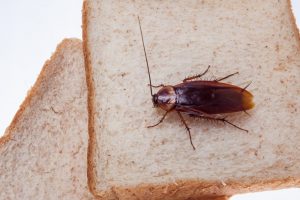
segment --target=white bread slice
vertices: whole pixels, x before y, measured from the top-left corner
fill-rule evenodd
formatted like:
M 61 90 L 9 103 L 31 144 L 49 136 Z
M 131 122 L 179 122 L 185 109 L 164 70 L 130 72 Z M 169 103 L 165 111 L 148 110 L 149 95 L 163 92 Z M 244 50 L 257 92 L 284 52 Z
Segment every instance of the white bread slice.
M 0 199 L 93 199 L 92 195 L 89 191 L 87 185 L 87 161 L 86 161 L 88 137 L 87 128 L 87 98 L 84 63 L 82 49 L 82 42 L 77 39 L 65 39 L 57 48 L 51 59 L 46 62 L 36 82 L 15 116 L 5 135 L 0 141 Z
M 90 138 L 88 154 L 89 170 L 88 178 L 91 191 L 96 195 L 109 199 L 178 199 L 197 198 L 204 195 L 231 195 L 244 192 L 299 186 L 300 180 L 300 147 L 300 45 L 299 34 L 292 14 L 290 0 L 258 0 L 196 1 L 192 0 L 180 1 L 136 1 L 86 0 L 83 12 L 83 29 L 84 51 L 88 73 L 89 133 Z M 237 113 L 229 116 L 230 121 L 250 131 L 246 133 L 235 128 L 192 119 L 184 116 L 191 130 L 196 152 L 191 148 L 187 134 L 176 113 L 170 114 L 163 124 L 151 129 L 145 128 L 159 120 L 164 112 L 153 108 L 148 86 L 148 77 L 137 17 L 140 16 L 143 30 L 153 84 L 177 84 L 187 76 L 201 73 L 211 64 L 211 74 L 220 77 L 239 71 L 239 75 L 226 80 L 242 87 L 251 81 L 253 82 L 249 89 L 254 95 L 256 106 L 250 113 L 250 117 L 243 113 Z

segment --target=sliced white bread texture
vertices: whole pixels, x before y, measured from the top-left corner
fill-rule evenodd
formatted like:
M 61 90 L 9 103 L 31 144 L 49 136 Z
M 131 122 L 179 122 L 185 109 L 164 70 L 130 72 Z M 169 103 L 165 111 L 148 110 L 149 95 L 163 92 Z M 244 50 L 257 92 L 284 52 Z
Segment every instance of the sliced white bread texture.
M 0 140 L 0 199 L 69 199 L 93 199 L 93 195 L 89 191 L 87 185 L 87 159 L 86 161 L 88 139 L 87 124 L 87 98 L 84 62 L 82 48 L 82 42 L 77 39 L 67 39 L 57 46 L 56 51 L 50 59 L 45 64 L 36 82 L 28 94 L 25 100 L 20 107 L 11 124 L 7 129 L 4 136 Z
M 88 86 L 89 122 L 88 176 L 90 189 L 96 195 L 105 199 L 197 199 L 203 196 L 231 195 L 239 193 L 299 186 L 300 178 L 300 46 L 299 35 L 291 9 L 290 0 L 233 0 L 187 1 L 105 0 L 85 0 L 83 12 L 83 37 Z M 246 114 L 242 112 L 225 115 L 229 121 L 249 131 L 247 133 L 229 125 L 197 120 L 183 116 L 191 130 L 192 137 L 196 150 L 191 147 L 186 129 L 175 112 L 168 115 L 162 124 L 153 128 L 146 127 L 157 123 L 164 113 L 161 109 L 153 107 L 149 90 L 149 83 L 138 20 L 140 16 L 153 85 L 165 84 L 170 85 L 178 84 L 187 76 L 203 73 L 210 64 L 210 70 L 204 78 L 210 79 L 219 78 L 235 72 L 240 73 L 224 81 L 242 87 L 253 81 L 247 89 L 254 95 L 255 107 Z

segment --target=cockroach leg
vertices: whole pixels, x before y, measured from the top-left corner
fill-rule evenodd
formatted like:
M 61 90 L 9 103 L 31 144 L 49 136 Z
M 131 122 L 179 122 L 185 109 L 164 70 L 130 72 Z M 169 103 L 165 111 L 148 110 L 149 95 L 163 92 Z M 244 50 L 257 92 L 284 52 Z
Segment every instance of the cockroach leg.
M 218 82 L 226 79 L 239 73 L 240 72 L 236 72 L 234 73 L 229 75 L 222 78 L 217 79 L 214 81 Z
M 224 123 L 230 124 L 230 125 L 235 127 L 236 128 L 246 132 L 248 132 L 248 130 L 242 128 L 228 121 L 225 117 L 221 118 L 216 118 L 207 116 L 195 115 L 194 114 L 189 116 L 194 117 L 205 119 L 212 120 L 220 121 Z
M 163 121 L 169 112 L 173 110 L 172 109 L 167 111 L 166 111 L 164 115 L 162 117 L 157 123 L 153 125 L 147 126 L 147 128 L 151 128 L 156 126 L 163 122 Z
M 243 93 L 248 87 L 249 87 L 252 82 L 252 81 L 246 85 L 242 90 Z
M 183 80 L 183 82 L 186 82 L 194 79 L 199 78 L 206 74 L 208 71 L 210 67 L 210 64 L 207 69 L 201 74 L 196 75 L 194 76 L 188 77 Z
M 188 131 L 190 142 L 194 150 L 196 149 L 192 141 L 191 132 L 190 134 L 190 129 L 185 121 L 183 117 L 179 111 L 177 111 L 178 114 L 182 122 L 185 126 L 186 130 Z
M 242 111 L 249 116 L 252 116 L 245 110 Z
M 151 87 L 156 88 L 165 87 L 165 85 L 163 84 L 159 84 L 161 85 L 151 85 Z M 150 86 L 150 84 L 147 85 Z
M 225 123 L 227 123 L 237 128 L 238 129 L 242 130 L 243 131 L 248 132 L 248 130 L 242 128 L 230 122 L 224 118 L 220 118 L 222 119 L 218 119 L 224 122 Z

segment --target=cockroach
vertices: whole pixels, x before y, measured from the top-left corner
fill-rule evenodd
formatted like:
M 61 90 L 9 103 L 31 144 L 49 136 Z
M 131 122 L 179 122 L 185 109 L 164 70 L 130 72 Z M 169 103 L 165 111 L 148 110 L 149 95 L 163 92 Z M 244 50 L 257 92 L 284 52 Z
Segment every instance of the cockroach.
M 160 120 L 155 124 L 147 127 L 150 128 L 159 125 L 171 111 L 176 111 L 180 119 L 188 132 L 191 145 L 195 151 L 195 147 L 192 140 L 190 129 L 183 117 L 182 113 L 185 113 L 191 117 L 193 117 L 211 120 L 220 121 L 228 124 L 240 130 L 248 132 L 248 130 L 242 128 L 230 122 L 224 117 L 216 117 L 215 114 L 223 114 L 243 111 L 245 112 L 254 107 L 253 96 L 250 92 L 246 90 L 250 84 L 243 88 L 231 84 L 220 82 L 234 75 L 238 74 L 238 72 L 229 75 L 212 81 L 197 80 L 208 72 L 210 66 L 202 73 L 186 78 L 180 83 L 174 86 L 161 84 L 157 86 L 152 85 L 149 66 L 147 56 L 141 24 L 139 17 L 138 18 L 140 31 L 148 74 L 150 91 L 154 107 L 159 107 L 166 111 Z M 152 88 L 160 88 L 156 94 L 153 94 Z

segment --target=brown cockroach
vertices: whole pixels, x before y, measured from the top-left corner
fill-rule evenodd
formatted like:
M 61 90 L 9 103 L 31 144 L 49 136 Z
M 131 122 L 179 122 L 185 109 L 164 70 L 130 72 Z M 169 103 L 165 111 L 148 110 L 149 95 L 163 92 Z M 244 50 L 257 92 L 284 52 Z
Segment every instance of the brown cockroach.
M 140 20 L 138 16 L 140 32 L 142 40 L 144 53 L 148 72 L 149 84 L 152 100 L 154 107 L 159 107 L 166 111 L 160 120 L 155 124 L 147 127 L 150 128 L 159 125 L 171 111 L 176 111 L 180 119 L 188 132 L 191 145 L 195 151 L 195 149 L 189 128 L 181 113 L 185 113 L 192 117 L 220 121 L 228 124 L 240 130 L 248 132 L 248 130 L 241 128 L 230 122 L 224 117 L 215 117 L 214 114 L 222 114 L 249 110 L 254 107 L 253 99 L 253 95 L 248 91 L 246 89 L 250 84 L 243 88 L 226 83 L 220 82 L 238 73 L 238 72 L 229 75 L 212 81 L 194 80 L 201 77 L 207 73 L 210 66 L 201 74 L 190 77 L 184 79 L 182 83 L 173 86 L 171 85 L 163 85 L 163 84 L 156 86 L 152 85 L 149 66 L 144 41 Z M 156 94 L 153 94 L 152 88 L 160 88 Z

